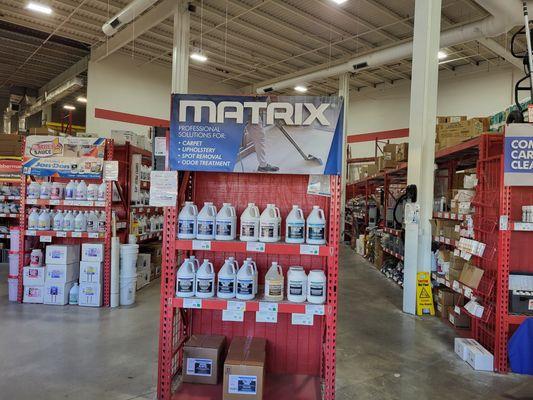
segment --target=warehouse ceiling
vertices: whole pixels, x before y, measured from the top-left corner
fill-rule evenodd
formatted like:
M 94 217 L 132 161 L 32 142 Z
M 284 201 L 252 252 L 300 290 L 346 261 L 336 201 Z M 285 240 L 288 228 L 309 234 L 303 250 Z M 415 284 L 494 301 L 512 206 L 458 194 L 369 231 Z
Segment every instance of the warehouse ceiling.
M 222 82 L 241 88 L 267 81 L 325 63 L 332 63 L 345 57 L 369 52 L 410 39 L 413 33 L 414 0 L 349 0 L 339 6 L 331 0 L 196 0 L 197 11 L 191 16 L 191 49 L 201 47 L 209 59 L 205 64 L 191 61 L 190 68 L 211 74 Z M 27 0 L 0 0 L 0 100 L 14 86 L 39 88 L 55 76 L 89 53 L 90 48 L 107 42 L 101 28 L 102 24 L 128 4 L 128 0 L 62 0 L 46 1 L 54 9 L 51 15 L 39 14 L 25 9 Z M 136 64 L 153 63 L 171 65 L 173 21 L 169 18 L 123 47 L 121 51 L 134 54 Z M 508 63 L 478 42 L 471 42 L 444 49 L 448 57 L 440 63 L 441 70 L 455 71 L 463 67 L 488 69 Z M 351 87 L 358 90 L 369 88 L 386 88 L 410 79 L 411 67 L 410 58 L 364 71 L 352 76 Z M 446 29 L 482 19 L 489 14 L 472 0 L 443 0 L 442 28 Z M 335 77 L 309 83 L 309 94 L 335 93 L 338 89 Z M 504 35 L 496 40 L 508 49 L 508 37 Z M 43 45 L 50 33 L 55 34 Z

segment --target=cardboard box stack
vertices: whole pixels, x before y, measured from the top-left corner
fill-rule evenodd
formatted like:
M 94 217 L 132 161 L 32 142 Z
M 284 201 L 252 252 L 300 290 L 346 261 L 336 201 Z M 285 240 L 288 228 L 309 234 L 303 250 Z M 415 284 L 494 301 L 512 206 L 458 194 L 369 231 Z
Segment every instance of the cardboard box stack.
M 82 253 L 80 265 L 80 277 L 79 300 L 79 306 L 97 307 L 101 307 L 103 303 L 103 275 L 104 247 L 104 243 L 82 243 Z
M 142 245 L 142 253 L 150 254 L 150 281 L 156 279 L 156 277 L 160 276 L 161 272 L 162 258 L 162 243 L 151 243 L 149 244 Z
M 44 300 L 44 294 L 45 274 L 46 270 L 44 266 L 27 266 L 23 268 L 23 303 L 35 303 L 42 304 Z
M 43 303 L 53 305 L 67 305 L 69 301 L 69 294 L 72 287 L 79 277 L 80 265 L 80 249 L 79 245 L 50 245 L 46 247 L 46 254 L 45 258 L 46 268 Z
M 435 309 L 437 317 L 448 320 L 450 309 L 453 309 L 455 305 L 458 305 L 461 295 L 446 288 L 437 288 L 435 297 L 436 307 Z
M 138 290 L 145 286 L 149 284 L 151 277 L 151 254 L 147 253 L 139 253 L 137 258 L 137 262 L 136 266 L 137 270 L 137 276 L 136 289 Z
M 0 137 L 0 156 L 21 156 L 22 148 L 22 136 L 17 134 L 2 134 Z
M 494 367 L 494 359 L 492 354 L 474 339 L 462 338 L 455 338 L 454 347 L 455 352 L 462 360 L 467 362 L 474 370 L 487 371 L 493 371 Z
M 467 119 L 463 116 L 457 117 L 437 117 L 436 138 L 436 151 L 444 149 L 458 144 L 462 142 L 478 136 L 490 130 L 490 118 L 477 118 Z

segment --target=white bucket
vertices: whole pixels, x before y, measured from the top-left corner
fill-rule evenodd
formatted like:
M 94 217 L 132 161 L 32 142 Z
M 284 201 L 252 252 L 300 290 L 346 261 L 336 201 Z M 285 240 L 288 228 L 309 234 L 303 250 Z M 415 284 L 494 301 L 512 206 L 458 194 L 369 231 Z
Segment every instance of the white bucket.
M 137 276 L 133 277 L 127 277 L 120 275 L 120 305 L 123 306 L 131 305 L 135 302 L 136 292 L 136 286 Z
M 19 251 L 19 246 L 20 232 L 19 228 L 11 228 L 10 231 L 10 250 L 13 251 Z
M 126 277 L 137 276 L 137 271 L 136 266 L 137 262 L 137 258 L 139 250 L 139 246 L 135 244 L 126 244 L 120 246 L 120 275 Z
M 8 300 L 12 302 L 16 302 L 17 301 L 18 293 L 18 278 L 14 277 L 15 278 L 8 278 Z
M 11 253 L 10 251 L 9 258 L 9 275 L 14 276 L 18 276 L 19 274 L 19 254 L 17 253 Z

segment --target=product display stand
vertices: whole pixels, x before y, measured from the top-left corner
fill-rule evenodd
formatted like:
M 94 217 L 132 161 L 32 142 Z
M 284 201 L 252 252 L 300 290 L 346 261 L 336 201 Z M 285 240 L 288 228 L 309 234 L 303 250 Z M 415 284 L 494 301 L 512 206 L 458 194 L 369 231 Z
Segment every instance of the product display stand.
M 327 217 L 328 245 L 320 246 L 278 243 L 266 243 L 264 247 L 237 241 L 176 240 L 179 207 L 165 207 L 165 222 L 163 234 L 163 263 L 161 287 L 161 316 L 159 346 L 158 399 L 222 399 L 222 385 L 199 385 L 180 383 L 184 344 L 192 334 L 217 334 L 226 336 L 228 340 L 241 336 L 267 338 L 266 379 L 263 398 L 272 400 L 293 399 L 320 399 L 333 400 L 335 396 L 335 354 L 338 271 L 338 240 L 340 232 L 340 176 L 331 176 L 331 197 L 307 195 L 308 175 L 293 175 L 186 172 L 181 175 L 179 204 L 188 199 L 199 205 L 212 200 L 217 206 L 227 201 L 236 206 L 238 216 L 251 201 L 262 209 L 269 203 L 275 203 L 281 210 L 284 231 L 285 219 L 293 204 L 301 206 L 305 213 L 309 213 L 314 205 L 320 205 Z M 254 300 L 246 301 L 212 298 L 203 300 L 176 298 L 176 270 L 182 255 L 192 255 L 200 259 L 209 259 L 218 271 L 228 256 L 234 256 L 240 264 L 246 257 L 252 257 L 257 263 L 259 271 L 259 295 Z M 284 301 L 279 303 L 267 303 L 261 300 L 264 275 L 273 261 L 278 261 L 286 275 L 289 266 L 302 266 L 306 270 L 323 269 L 327 276 L 327 303 L 322 306 Z M 273 305 L 276 310 L 276 322 L 256 322 L 257 311 Z M 224 310 L 244 310 L 244 319 L 240 321 L 224 320 Z M 307 314 L 306 325 L 295 323 L 294 317 Z

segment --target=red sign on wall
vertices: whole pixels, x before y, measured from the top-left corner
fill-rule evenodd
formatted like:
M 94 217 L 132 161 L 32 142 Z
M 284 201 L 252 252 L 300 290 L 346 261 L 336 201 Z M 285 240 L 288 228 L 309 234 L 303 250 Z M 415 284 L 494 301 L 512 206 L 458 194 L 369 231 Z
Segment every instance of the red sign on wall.
M 5 159 L 0 159 L 0 180 L 5 181 L 20 181 L 20 179 L 22 168 L 22 164 L 21 160 Z

